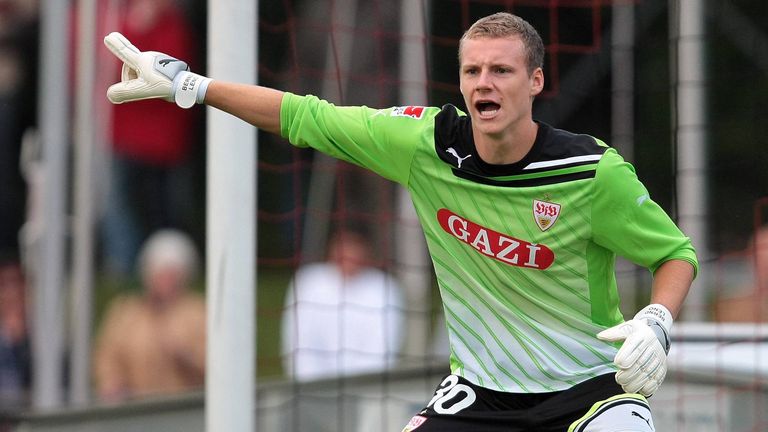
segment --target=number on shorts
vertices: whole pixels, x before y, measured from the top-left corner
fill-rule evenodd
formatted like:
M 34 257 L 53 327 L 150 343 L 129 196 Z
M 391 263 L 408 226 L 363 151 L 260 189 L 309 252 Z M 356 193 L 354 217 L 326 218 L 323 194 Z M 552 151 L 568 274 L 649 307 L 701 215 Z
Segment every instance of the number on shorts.
M 468 407 L 474 403 L 476 399 L 476 395 L 472 388 L 464 384 L 459 384 L 457 375 L 449 375 L 443 381 L 440 388 L 436 389 L 435 396 L 429 401 L 428 407 L 432 407 L 435 412 L 439 414 L 454 414 Z M 453 402 L 450 406 L 445 407 L 445 403 Z

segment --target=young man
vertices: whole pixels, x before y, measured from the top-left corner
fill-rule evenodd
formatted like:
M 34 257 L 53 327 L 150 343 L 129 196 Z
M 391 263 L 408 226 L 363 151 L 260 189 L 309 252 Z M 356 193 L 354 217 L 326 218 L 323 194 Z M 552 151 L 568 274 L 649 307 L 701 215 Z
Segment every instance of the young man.
M 536 30 L 519 17 L 501 12 L 477 21 L 463 36 L 459 50 L 460 84 L 469 115 L 450 105 L 440 108 L 407 106 L 376 110 L 364 107 L 338 107 L 311 96 L 299 96 L 263 87 L 215 81 L 186 71 L 186 65 L 160 53 L 142 53 L 117 33 L 105 37 L 106 45 L 125 62 L 123 81 L 108 89 L 109 100 L 118 103 L 147 98 L 166 98 L 185 108 L 200 102 L 224 110 L 260 128 L 286 137 L 296 146 L 309 146 L 331 155 L 365 167 L 408 188 L 425 233 L 442 297 L 451 345 L 451 371 L 424 410 L 413 418 L 404 431 L 654 431 L 646 396 L 653 395 L 665 376 L 668 333 L 699 265 L 690 242 L 648 194 L 629 164 L 599 139 L 560 130 L 532 119 L 532 101 L 543 90 L 543 44 Z M 650 269 L 654 275 L 651 304 L 626 323 L 620 315 L 613 263 L 618 254 Z
M 300 265 L 290 282 L 285 301 L 281 341 L 285 373 L 297 380 L 310 380 L 347 375 L 384 371 L 395 366 L 403 335 L 405 316 L 401 289 L 395 278 L 375 265 L 375 248 L 368 234 L 361 229 L 346 226 L 335 229 L 329 239 L 326 260 Z

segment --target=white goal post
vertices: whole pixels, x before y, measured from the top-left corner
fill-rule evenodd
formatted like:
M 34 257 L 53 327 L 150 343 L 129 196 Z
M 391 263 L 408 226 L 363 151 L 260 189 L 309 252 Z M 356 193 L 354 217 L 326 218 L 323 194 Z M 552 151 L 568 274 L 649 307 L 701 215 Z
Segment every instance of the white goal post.
M 256 128 L 223 112 L 208 108 L 207 114 L 207 243 L 206 247 L 207 343 L 206 400 L 205 407 L 206 431 L 251 432 L 255 430 L 255 376 L 256 232 Z M 257 50 L 258 0 L 216 0 L 208 3 L 208 75 L 224 80 L 256 84 Z

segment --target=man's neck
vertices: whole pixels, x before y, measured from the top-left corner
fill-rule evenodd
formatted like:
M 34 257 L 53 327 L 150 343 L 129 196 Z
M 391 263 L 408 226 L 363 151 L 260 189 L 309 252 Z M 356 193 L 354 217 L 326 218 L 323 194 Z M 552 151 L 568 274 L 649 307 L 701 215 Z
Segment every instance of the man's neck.
M 478 154 L 483 161 L 489 164 L 498 165 L 504 165 L 518 162 L 524 158 L 532 148 L 536 138 L 538 130 L 538 124 L 532 121 L 529 121 L 514 130 L 498 136 L 486 135 L 474 130 L 474 138 L 475 144 Z

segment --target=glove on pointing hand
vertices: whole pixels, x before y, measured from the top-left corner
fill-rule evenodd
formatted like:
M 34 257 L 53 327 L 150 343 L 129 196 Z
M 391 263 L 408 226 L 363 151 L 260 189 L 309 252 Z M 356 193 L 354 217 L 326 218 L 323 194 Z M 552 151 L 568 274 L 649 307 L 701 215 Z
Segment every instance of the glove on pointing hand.
M 142 52 L 120 33 L 114 32 L 104 37 L 104 42 L 111 52 L 123 62 L 120 82 L 110 86 L 107 92 L 108 99 L 113 103 L 118 104 L 139 100 L 160 98 L 169 101 L 175 101 L 181 108 L 188 108 L 203 101 L 210 79 L 190 72 L 187 63 L 163 53 L 152 51 Z

